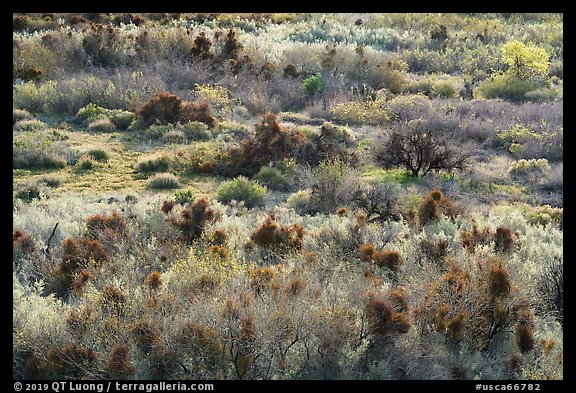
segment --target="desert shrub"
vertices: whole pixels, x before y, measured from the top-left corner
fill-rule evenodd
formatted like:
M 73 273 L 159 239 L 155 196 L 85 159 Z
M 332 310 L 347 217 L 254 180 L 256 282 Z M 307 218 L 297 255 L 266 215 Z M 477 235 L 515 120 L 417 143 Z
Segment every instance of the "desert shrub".
M 279 247 L 288 250 L 300 250 L 303 245 L 304 230 L 302 226 L 298 224 L 294 224 L 289 226 L 277 224 L 275 215 L 269 214 L 257 229 L 253 231 L 249 239 L 255 244 L 261 247 L 268 248 L 277 248 Z
M 88 171 L 94 169 L 95 165 L 93 159 L 89 156 L 84 156 L 76 163 L 76 167 L 84 171 Z
M 302 85 L 304 90 L 308 95 L 312 95 L 316 93 L 322 92 L 325 88 L 325 82 L 320 74 L 316 74 L 306 78 L 302 81 Z
M 23 109 L 13 108 L 13 124 L 15 124 L 21 120 L 29 120 L 33 119 L 33 117 L 27 110 Z
M 198 121 L 190 121 L 192 122 L 187 122 L 182 125 L 181 129 L 187 139 L 194 140 L 206 140 L 210 139 L 212 135 L 208 128 L 208 127 L 205 123 Z
M 35 199 L 40 199 L 49 197 L 51 193 L 47 188 L 38 182 L 31 182 L 21 186 L 17 187 L 15 196 L 19 199 L 28 202 L 30 202 Z
M 285 191 L 289 188 L 291 184 L 288 178 L 278 169 L 274 167 L 263 166 L 254 176 L 253 179 L 257 181 L 271 189 L 276 190 Z
M 478 96 L 487 99 L 494 99 L 499 98 L 515 102 L 525 101 L 528 93 L 543 87 L 542 82 L 530 79 L 524 79 L 512 74 L 506 74 L 495 74 L 480 84 L 474 92 L 475 97 Z
M 13 231 L 13 258 L 17 258 L 20 256 L 28 254 L 34 252 L 36 248 L 33 238 L 29 235 L 18 229 Z
M 102 132 L 113 132 L 117 129 L 116 128 L 113 122 L 107 117 L 101 117 L 89 123 L 87 128 L 91 131 Z
M 207 102 L 182 102 L 180 106 L 180 114 L 179 121 L 183 123 L 186 122 L 196 122 L 196 121 L 204 123 L 211 128 L 215 127 L 218 123 L 217 119 L 213 115 L 210 106 Z
M 368 295 L 368 301 L 365 310 L 369 323 L 370 333 L 380 337 L 388 335 L 392 333 L 397 333 L 404 334 L 408 332 L 411 326 L 411 322 L 405 310 L 397 311 L 397 297 L 392 289 L 384 296 L 370 292 Z
M 40 131 L 44 130 L 47 128 L 47 124 L 40 120 L 36 119 L 23 119 L 17 121 L 14 126 L 14 129 L 18 131 L 29 131 L 27 132 Z
M 347 178 L 351 178 L 355 176 L 351 171 L 350 165 L 338 158 L 323 161 L 316 167 L 312 168 L 306 172 L 306 184 L 310 192 L 310 203 L 309 208 L 316 212 L 335 212 L 338 207 L 342 206 L 347 196 L 344 190 Z
M 162 285 L 163 282 L 161 273 L 158 271 L 153 271 L 145 278 L 144 283 L 145 287 L 146 287 L 150 290 L 154 291 L 159 289 Z
M 142 107 L 138 112 L 148 126 L 152 125 L 158 121 L 163 124 L 169 123 L 176 124 L 180 119 L 180 107 L 182 103 L 182 99 L 174 94 L 163 92 L 157 94 L 142 106 Z
M 317 165 L 322 161 L 333 159 L 338 159 L 348 163 L 353 164 L 360 159 L 356 151 L 356 135 L 347 127 L 341 126 L 337 126 L 329 122 L 324 122 L 320 128 L 320 133 L 308 138 L 308 142 L 300 146 L 296 157 L 299 161 L 309 165 Z
M 107 361 L 106 366 L 107 371 L 113 379 L 126 379 L 135 372 L 134 368 L 131 363 L 130 358 L 130 354 L 129 347 L 125 344 L 118 344 L 113 347 L 110 355 Z
M 395 127 L 386 135 L 376 136 L 372 149 L 375 161 L 386 168 L 401 165 L 411 172 L 413 176 L 419 176 L 420 172 L 425 175 L 433 171 L 452 171 L 457 169 L 462 170 L 465 166 L 469 158 L 469 154 L 461 146 L 457 146 L 444 135 L 431 132 L 428 128 L 426 121 L 415 120 L 407 123 L 405 128 Z
M 522 159 L 512 163 L 512 164 L 509 170 L 510 174 L 516 177 L 530 179 L 531 181 L 535 181 L 542 178 L 542 176 L 551 171 L 551 167 L 546 159 L 530 159 L 528 160 Z
M 445 196 L 443 194 L 439 189 L 434 189 L 423 199 L 418 208 L 418 220 L 421 226 L 431 222 L 437 221 L 444 215 L 451 217 L 454 217 L 462 213 L 462 209 Z
M 167 214 L 173 209 L 176 204 L 176 201 L 169 199 L 167 199 L 163 201 L 163 202 L 160 209 L 163 213 Z
M 315 209 L 311 208 L 311 199 L 312 197 L 310 192 L 305 190 L 301 190 L 292 194 L 287 198 L 287 202 L 289 206 L 293 208 L 297 213 L 302 214 L 311 214 L 315 212 Z
M 229 104 L 228 91 L 224 87 L 220 86 L 213 86 L 200 84 L 196 83 L 192 94 L 197 101 L 204 102 L 215 108 L 226 108 Z
M 463 88 L 463 84 L 455 79 L 451 78 L 452 79 L 440 79 L 433 83 L 431 90 L 431 94 L 433 97 L 444 98 L 458 98 L 460 94 L 460 90 Z
M 209 201 L 205 198 L 199 198 L 182 210 L 179 217 L 171 220 L 172 224 L 180 230 L 187 241 L 191 241 L 199 237 L 203 232 L 207 225 L 220 219 L 221 213 L 213 209 L 209 205 Z
M 360 257 L 361 261 L 366 262 L 372 263 L 379 267 L 384 267 L 389 269 L 392 271 L 397 271 L 400 266 L 404 262 L 399 252 L 392 250 L 380 250 L 376 249 L 372 243 L 367 243 L 360 245 L 359 249 Z
M 91 149 L 93 150 L 89 150 L 86 154 L 91 157 L 95 160 L 101 162 L 106 162 L 108 161 L 110 157 L 108 152 L 102 149 Z
M 187 203 L 192 203 L 195 199 L 192 190 L 188 189 L 189 190 L 180 190 L 175 192 L 174 197 L 175 202 L 181 205 L 185 205 Z
M 366 182 L 358 181 L 353 183 L 346 191 L 347 195 L 346 199 L 348 199 L 367 214 L 367 221 L 387 221 L 391 219 L 398 220 L 400 217 L 398 200 L 400 196 L 399 192 L 399 188 L 396 184 L 382 181 L 376 181 Z
M 180 130 L 176 129 L 173 129 L 163 134 L 161 138 L 161 141 L 166 144 L 180 144 L 184 142 L 185 141 L 185 137 L 184 133 Z
M 108 111 L 107 109 L 93 103 L 89 103 L 86 105 L 79 109 L 76 114 L 76 120 L 82 124 L 87 126 L 90 122 L 100 117 L 104 117 L 108 115 Z
M 200 32 L 198 36 L 195 37 L 194 42 L 190 51 L 190 55 L 195 57 L 199 57 L 204 60 L 213 58 L 214 54 L 211 50 L 212 42 L 206 36 L 206 32 Z
M 117 129 L 123 131 L 128 129 L 134 119 L 134 115 L 132 112 L 118 109 L 108 111 L 108 115 L 110 119 L 114 124 Z
M 232 175 L 239 174 L 247 176 L 251 176 L 258 172 L 261 167 L 293 156 L 298 146 L 303 144 L 302 135 L 289 132 L 280 126 L 276 115 L 269 113 L 262 116 L 262 122 L 255 126 L 255 136 L 250 136 L 243 140 L 240 146 L 231 148 L 227 153 L 227 163 L 225 172 Z
M 127 226 L 125 218 L 119 213 L 114 211 L 109 215 L 96 214 L 88 217 L 85 219 L 86 224 L 87 236 L 93 239 L 101 239 L 99 240 L 122 237 L 126 233 Z
M 505 226 L 500 226 L 496 228 L 494 235 L 495 250 L 502 252 L 507 252 L 511 251 L 516 244 L 516 236 L 509 227 Z
M 508 128 L 497 129 L 494 138 L 494 146 L 508 151 L 517 157 L 530 158 L 545 158 L 552 161 L 561 160 L 563 155 L 563 127 L 558 127 L 551 131 L 538 131 L 524 126 L 520 124 L 516 124 Z
M 249 273 L 250 281 L 250 286 L 256 293 L 260 293 L 265 290 L 269 288 L 276 276 L 276 271 L 271 267 L 268 266 L 255 269 Z
M 234 200 L 238 202 L 244 202 L 245 207 L 253 207 L 262 204 L 267 188 L 256 181 L 252 181 L 242 176 L 240 176 L 231 181 L 227 182 L 218 189 L 217 194 L 217 200 L 223 203 L 228 203 Z
M 166 172 L 170 167 L 170 161 L 168 157 L 164 155 L 153 155 L 155 156 L 150 156 L 142 159 L 138 162 L 136 170 L 140 172 L 148 173 L 153 172 Z
M 388 110 L 384 96 L 377 96 L 376 99 L 368 98 L 364 101 L 356 100 L 334 104 L 330 109 L 331 119 L 342 124 L 357 125 L 362 125 L 366 124 L 373 125 L 381 125 L 385 124 L 391 120 L 391 112 Z
M 170 173 L 166 172 L 161 172 L 163 173 L 158 173 L 150 177 L 147 182 L 147 187 L 150 189 L 170 189 L 179 188 L 182 186 L 178 179 L 178 177 Z

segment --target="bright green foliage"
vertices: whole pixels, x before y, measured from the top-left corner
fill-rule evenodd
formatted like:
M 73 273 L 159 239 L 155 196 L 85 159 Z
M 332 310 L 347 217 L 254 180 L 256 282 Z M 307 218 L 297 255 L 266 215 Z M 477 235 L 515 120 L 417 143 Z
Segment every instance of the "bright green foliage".
M 307 78 L 302 81 L 303 87 L 307 94 L 311 95 L 317 92 L 319 92 L 323 91 L 325 87 L 325 83 L 321 75 L 320 74 L 316 74 Z
M 234 200 L 238 202 L 243 201 L 246 207 L 253 207 L 261 204 L 264 196 L 266 194 L 267 188 L 255 181 L 251 181 L 241 175 L 233 180 L 224 184 L 217 192 L 217 200 L 224 203 L 230 202 Z
M 535 77 L 541 77 L 546 75 L 548 71 L 549 61 L 549 55 L 544 49 L 533 46 L 527 46 L 516 40 L 512 40 L 503 45 L 502 50 L 502 59 L 509 67 L 509 71 L 518 76 L 524 79 L 527 79 Z

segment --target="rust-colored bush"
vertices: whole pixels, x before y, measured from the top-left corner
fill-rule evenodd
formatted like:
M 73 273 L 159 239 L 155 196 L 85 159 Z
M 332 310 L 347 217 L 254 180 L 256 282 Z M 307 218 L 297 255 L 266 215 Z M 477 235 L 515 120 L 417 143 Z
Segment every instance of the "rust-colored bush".
M 307 285 L 305 281 L 298 277 L 296 277 L 289 281 L 286 285 L 285 289 L 285 293 L 287 297 L 294 297 L 302 293 L 306 287 Z
M 229 258 L 229 251 L 226 245 L 213 245 L 211 246 L 210 247 L 210 252 L 217 258 L 221 260 L 225 260 Z
M 211 243 L 214 245 L 221 246 L 226 245 L 228 237 L 228 235 L 225 229 L 223 228 L 218 228 L 211 234 L 210 239 Z
M 381 335 L 385 335 L 392 332 L 395 313 L 393 305 L 385 299 L 376 295 L 374 295 L 369 297 L 367 308 L 367 313 L 370 320 L 371 327 L 373 331 Z
M 95 277 L 94 274 L 87 269 L 82 269 L 76 276 L 72 282 L 71 286 L 71 290 L 77 292 L 81 291 L 88 282 L 94 280 Z
M 31 67 L 19 73 L 19 76 L 23 79 L 27 81 L 35 81 L 39 79 L 42 76 L 43 72 L 39 67 Z
M 254 270 L 250 274 L 251 279 L 250 284 L 251 288 L 257 293 L 259 293 L 264 290 L 270 287 L 271 282 L 275 278 L 276 272 L 270 267 L 261 267 L 263 268 L 258 268 Z
M 276 218 L 273 214 L 269 214 L 257 229 L 255 229 L 251 235 L 250 240 L 255 244 L 262 247 L 269 248 L 282 247 L 286 249 L 293 249 L 298 250 L 302 249 L 303 244 L 304 230 L 302 226 L 298 224 L 294 224 L 289 226 L 281 226 L 276 222 Z
M 255 126 L 255 136 L 249 136 L 243 140 L 239 148 L 231 148 L 227 153 L 226 167 L 224 170 L 225 174 L 235 176 L 242 175 L 251 177 L 259 171 L 262 167 L 295 155 L 297 150 L 301 148 L 304 142 L 301 135 L 290 132 L 281 127 L 275 114 L 271 113 L 263 114 L 261 123 Z
M 371 262 L 373 261 L 376 250 L 373 244 L 369 243 L 365 243 L 360 246 L 360 257 L 361 261 L 366 262 Z
M 513 233 L 509 227 L 505 226 L 500 226 L 496 228 L 494 236 L 495 247 L 496 251 L 504 252 L 508 252 L 512 250 L 515 243 Z
M 102 298 L 105 304 L 112 307 L 115 307 L 122 304 L 126 302 L 126 296 L 121 290 L 114 286 L 110 285 L 105 285 L 102 290 Z
M 223 43 L 222 53 L 226 59 L 231 59 L 238 60 L 240 53 L 243 49 L 243 45 L 236 39 L 236 33 L 234 29 L 230 28 L 224 39 L 224 45 Z
M 211 51 L 212 42 L 206 36 L 205 32 L 200 32 L 200 34 L 195 37 L 193 45 L 189 53 L 194 57 L 198 57 L 204 60 L 213 58 L 214 54 Z
M 447 335 L 448 339 L 453 342 L 458 342 L 463 339 L 467 323 L 467 313 L 462 309 L 456 316 L 452 318 L 446 323 Z
M 143 105 L 139 112 L 145 123 L 149 126 L 158 121 L 164 124 L 170 123 L 175 124 L 180 120 L 180 107 L 183 99 L 177 96 L 177 95 L 165 92 L 160 92 Z
M 461 236 L 460 244 L 464 247 L 471 253 L 475 253 L 475 248 L 479 245 L 485 245 L 490 243 L 493 239 L 493 235 L 488 227 L 485 227 L 481 230 L 478 229 L 476 223 L 474 223 L 471 231 L 462 231 Z
M 199 198 L 182 210 L 179 218 L 171 221 L 181 232 L 186 241 L 190 242 L 200 236 L 203 232 L 205 227 L 210 223 L 217 221 L 221 216 L 220 212 L 210 208 L 209 201 L 205 198 Z
M 434 197 L 438 194 L 433 191 L 423 200 L 418 209 L 418 217 L 420 225 L 424 225 L 431 222 L 439 220 L 441 216 L 441 209 L 440 211 L 438 200 L 433 198 L 432 194 L 434 193 Z
M 126 230 L 126 222 L 124 218 L 120 213 L 113 211 L 109 216 L 97 214 L 90 216 L 86 219 L 87 232 L 89 237 L 93 239 L 101 239 L 106 238 L 111 239 L 115 239 L 124 235 Z
M 13 233 L 13 256 L 18 256 L 34 252 L 35 250 L 35 246 L 34 241 L 31 236 L 24 233 L 23 231 L 16 229 Z
M 163 202 L 160 210 L 164 213 L 167 214 L 173 209 L 176 204 L 177 203 L 173 200 L 171 199 L 167 199 L 163 201 Z
M 297 78 L 300 74 L 294 64 L 288 64 L 283 70 L 283 74 L 285 78 L 289 78 L 287 77 L 293 78 Z
M 388 250 L 380 250 L 382 251 L 377 251 L 374 255 L 373 261 L 377 266 L 381 267 L 385 267 L 393 271 L 397 271 L 400 266 L 403 262 L 403 258 L 400 255 L 398 251 Z
M 210 128 L 214 127 L 219 123 L 212 113 L 210 106 L 207 102 L 199 102 L 188 101 L 180 103 L 179 114 L 179 122 L 192 122 L 196 121 L 201 122 L 205 124 Z
M 494 298 L 500 298 L 504 297 L 509 294 L 511 287 L 511 283 L 508 270 L 503 266 L 501 260 L 493 263 L 490 269 L 488 280 L 489 280 L 489 291 L 490 295 Z
M 130 352 L 128 346 L 125 344 L 118 344 L 113 347 L 109 358 L 107 362 L 107 370 L 113 379 L 125 379 L 134 373 L 134 369 L 130 361 Z
M 246 344 L 252 344 L 256 337 L 257 325 L 254 316 L 250 314 L 242 318 L 240 322 L 239 337 L 242 342 Z
M 158 290 L 162 285 L 163 280 L 162 279 L 161 273 L 158 271 L 153 271 L 145 278 L 144 283 L 144 284 L 148 289 L 153 290 Z
M 65 379 L 79 379 L 86 378 L 95 365 L 98 355 L 96 352 L 89 348 L 73 343 L 60 348 L 48 351 L 46 358 L 53 368 L 52 373 L 52 378 Z
M 410 319 L 408 315 L 404 313 L 397 313 L 395 314 L 394 314 L 392 323 L 393 325 L 393 329 L 399 333 L 403 334 L 407 333 L 410 329 L 412 325 Z
M 160 329 L 148 320 L 141 319 L 132 323 L 129 328 L 131 334 L 140 348 L 147 353 L 151 351 L 154 344 L 159 342 L 160 338 Z
M 405 292 L 402 288 L 398 287 L 392 287 L 386 292 L 387 297 L 397 313 L 407 312 L 409 309 L 409 304 L 407 296 Z
M 508 362 L 508 370 L 512 373 L 516 372 L 520 367 L 522 363 L 522 359 L 520 354 L 516 353 L 514 353 L 509 357 Z
M 80 238 L 78 242 L 83 250 L 83 259 L 93 261 L 99 264 L 109 261 L 110 257 L 109 255 L 100 241 L 96 239 Z
M 448 241 L 444 239 L 436 241 L 425 239 L 419 244 L 425 256 L 430 260 L 436 263 L 443 261 L 445 257 L 449 254 L 450 250 L 450 246 Z
M 533 327 L 529 324 L 522 321 L 518 321 L 515 326 L 515 333 L 516 343 L 519 349 L 523 353 L 528 352 L 534 348 L 535 341 L 533 333 Z
M 28 27 L 29 21 L 29 17 L 25 15 L 15 15 L 17 16 L 13 16 L 13 31 L 20 31 L 24 30 Z

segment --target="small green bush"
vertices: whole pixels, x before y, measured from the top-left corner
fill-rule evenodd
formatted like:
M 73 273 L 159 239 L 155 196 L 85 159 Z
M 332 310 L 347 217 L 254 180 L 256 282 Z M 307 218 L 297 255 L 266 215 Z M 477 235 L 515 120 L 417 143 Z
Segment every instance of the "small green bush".
M 144 158 L 138 162 L 136 170 L 139 172 L 149 173 L 152 172 L 164 172 L 168 170 L 170 166 L 170 161 L 168 157 L 163 155 L 157 155 Z
M 25 119 L 17 121 L 14 127 L 17 131 L 39 131 L 43 130 L 47 128 L 47 124 L 37 119 Z
M 165 172 L 159 173 L 154 175 L 148 179 L 147 187 L 150 189 L 169 189 L 180 188 L 181 185 L 177 177 L 170 173 Z
M 534 177 L 534 181 L 536 176 L 541 176 L 551 170 L 548 160 L 544 159 L 522 159 L 513 163 L 510 168 L 509 171 L 511 175 L 519 177 L 528 176 Z
M 256 175 L 254 175 L 253 179 L 258 181 L 270 188 L 274 190 L 284 191 L 288 189 L 290 185 L 290 182 L 286 176 L 278 169 L 273 167 L 263 166 Z
M 192 190 L 187 189 L 189 190 L 184 190 L 176 191 L 174 195 L 174 199 L 176 203 L 183 205 L 187 203 L 191 203 L 195 200 Z
M 134 119 L 134 116 L 132 112 L 120 110 L 111 110 L 108 116 L 114 124 L 117 129 L 123 131 L 128 129 Z
M 204 123 L 197 121 L 189 122 L 182 125 L 181 129 L 186 139 L 197 140 L 206 140 L 210 139 L 212 135 L 207 125 Z
M 312 95 L 318 92 L 322 92 L 325 88 L 325 82 L 320 74 L 316 74 L 307 78 L 302 81 L 303 88 L 307 94 Z
M 89 123 L 88 127 L 88 130 L 92 131 L 101 132 L 112 132 L 116 130 L 114 123 L 107 117 L 101 117 Z
M 264 196 L 266 194 L 267 188 L 256 181 L 251 181 L 241 175 L 233 180 L 226 183 L 217 190 L 217 200 L 223 203 L 227 203 L 233 200 L 240 202 L 240 201 L 244 202 L 245 206 L 250 208 L 261 204 Z
M 49 190 L 39 182 L 31 182 L 19 188 L 16 193 L 16 198 L 20 199 L 27 202 L 31 202 L 34 199 L 40 199 L 49 197 Z
M 89 151 L 86 154 L 91 157 L 95 160 L 101 162 L 107 162 L 109 159 L 109 153 L 102 149 L 93 149 Z
M 460 90 L 463 88 L 463 84 L 456 80 L 451 78 L 452 79 L 440 79 L 433 83 L 431 90 L 431 94 L 433 97 L 444 98 L 458 98 L 460 94 Z
M 475 96 L 479 96 L 486 99 L 492 99 L 499 98 L 515 102 L 526 100 L 526 94 L 543 87 L 542 83 L 534 80 L 520 78 L 511 74 L 496 74 L 489 79 L 483 82 L 474 92 Z
M 76 163 L 76 166 L 82 170 L 89 170 L 93 169 L 95 165 L 93 160 L 88 156 L 86 156 L 84 157 Z
M 185 141 L 185 137 L 183 132 L 179 130 L 175 129 L 174 129 L 162 135 L 161 139 L 163 143 L 168 144 L 180 144 L 184 142 Z
M 312 197 L 310 192 L 305 190 L 300 190 L 290 195 L 287 200 L 288 205 L 294 209 L 297 213 L 302 215 L 307 214 L 311 214 L 315 212 L 315 210 L 311 208 L 311 201 Z

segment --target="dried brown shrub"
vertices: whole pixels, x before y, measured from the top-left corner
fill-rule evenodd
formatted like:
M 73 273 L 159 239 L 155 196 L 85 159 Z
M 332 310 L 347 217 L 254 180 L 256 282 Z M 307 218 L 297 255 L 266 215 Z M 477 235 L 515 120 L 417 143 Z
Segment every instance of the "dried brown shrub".
M 180 107 L 183 99 L 177 96 L 177 95 L 165 92 L 160 92 L 143 105 L 139 112 L 145 123 L 149 126 L 158 121 L 164 124 L 170 123 L 175 124 L 180 120 Z
M 13 255 L 14 257 L 34 252 L 35 250 L 35 245 L 34 241 L 31 236 L 26 234 L 22 230 L 16 229 L 13 233 Z
M 190 51 L 190 54 L 195 57 L 199 57 L 204 60 L 213 58 L 214 54 L 211 51 L 212 42 L 206 36 L 205 32 L 200 32 L 200 34 L 195 37 L 193 45 Z
M 134 373 L 134 369 L 130 361 L 130 352 L 128 346 L 125 344 L 118 344 L 113 347 L 110 356 L 107 361 L 106 368 L 111 377 L 115 379 L 125 379 Z
M 158 271 L 153 271 L 145 278 L 144 283 L 144 284 L 148 289 L 153 290 L 158 290 L 161 286 L 163 281 L 162 278 L 161 273 Z
M 534 348 L 535 340 L 533 331 L 533 327 L 530 324 L 520 321 L 515 324 L 515 331 L 516 343 L 521 352 L 524 353 L 528 352 Z
M 126 295 L 118 288 L 112 285 L 104 285 L 102 292 L 102 298 L 104 302 L 107 306 L 116 307 L 120 305 L 125 303 L 126 299 Z
M 503 253 L 509 252 L 514 248 L 515 242 L 514 234 L 509 227 L 505 226 L 500 226 L 496 228 L 494 236 L 495 247 L 496 251 L 505 252 Z
M 377 251 L 374 255 L 373 261 L 377 266 L 381 267 L 385 267 L 393 271 L 398 271 L 399 266 L 403 264 L 403 259 L 398 251 L 390 250 L 380 250 L 382 251 Z
M 190 242 L 201 235 L 207 225 L 220 219 L 221 213 L 213 209 L 209 206 L 209 202 L 205 197 L 197 199 L 191 204 L 181 211 L 180 217 L 171 221 L 181 232 L 186 241 Z
M 392 332 L 395 313 L 393 305 L 388 301 L 380 296 L 376 295 L 370 295 L 367 307 L 367 314 L 370 320 L 371 329 L 376 333 L 381 335 L 385 335 Z
M 192 122 L 196 121 L 201 122 L 205 124 L 210 128 L 214 127 L 218 124 L 218 120 L 214 116 L 211 109 L 210 105 L 206 102 L 199 102 L 188 101 L 180 103 L 179 114 L 179 121 L 184 123 L 185 122 Z
M 366 262 L 372 262 L 375 254 L 376 250 L 373 244 L 369 243 L 365 243 L 360 246 L 360 257 L 361 261 Z
M 463 339 L 467 323 L 467 313 L 462 309 L 457 315 L 452 318 L 446 323 L 447 335 L 450 341 L 454 342 L 458 342 Z
M 250 274 L 251 279 L 250 284 L 251 288 L 257 293 L 259 293 L 264 290 L 270 287 L 271 282 L 276 277 L 276 272 L 270 267 L 261 267 L 263 268 L 258 268 L 254 270 Z
M 86 219 L 87 232 L 89 237 L 95 239 L 115 239 L 126 234 L 126 222 L 124 217 L 120 213 L 113 211 L 109 216 L 98 214 L 91 216 Z
M 164 213 L 167 214 L 173 209 L 177 202 L 171 199 L 167 199 L 163 201 L 163 202 L 160 210 Z
M 287 297 L 293 297 L 297 296 L 303 292 L 307 286 L 306 282 L 301 278 L 297 277 L 291 280 L 286 284 L 285 289 L 285 293 Z
M 82 269 L 76 276 L 72 282 L 70 288 L 73 291 L 80 292 L 88 282 L 94 280 L 95 277 L 93 273 L 87 269 Z
M 498 260 L 492 264 L 490 270 L 488 279 L 489 281 L 489 291 L 490 295 L 494 298 L 500 298 L 504 297 L 508 295 L 511 289 L 511 282 L 508 270 L 502 265 L 502 261 Z
M 261 224 L 259 227 L 254 230 L 249 239 L 255 244 L 261 247 L 268 248 L 275 248 L 280 247 L 287 249 L 301 250 L 303 246 L 304 229 L 300 224 L 295 224 L 288 226 L 284 225 L 280 225 L 276 222 L 276 218 L 274 214 L 269 214 Z

